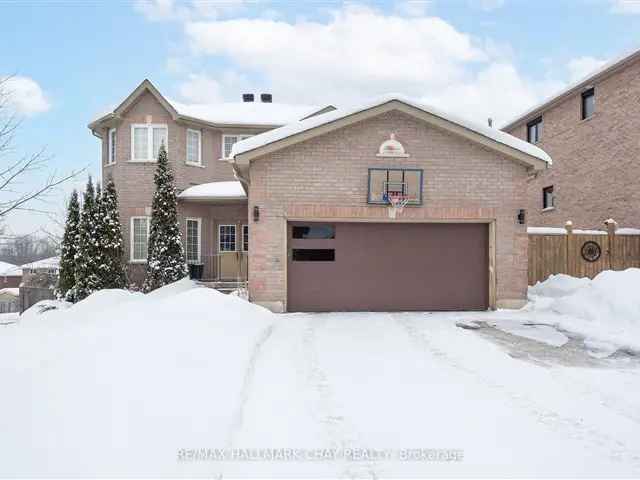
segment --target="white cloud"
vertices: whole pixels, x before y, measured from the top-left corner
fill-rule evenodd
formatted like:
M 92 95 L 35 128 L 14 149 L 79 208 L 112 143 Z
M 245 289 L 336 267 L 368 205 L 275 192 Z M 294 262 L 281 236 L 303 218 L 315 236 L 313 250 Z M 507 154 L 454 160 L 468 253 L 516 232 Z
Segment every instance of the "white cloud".
M 611 4 L 611 8 L 612 12 L 622 14 L 640 14 L 640 0 L 610 0 Z
M 570 60 L 567 65 L 570 77 L 568 81 L 573 82 L 578 81 L 592 73 L 606 63 L 606 60 L 603 60 L 588 56 L 583 56 Z
M 8 105 L 18 113 L 29 116 L 48 111 L 52 106 L 39 84 L 31 78 L 22 76 L 12 76 L 6 78 L 0 87 L 3 93 L 7 93 L 7 99 Z
M 486 53 L 467 35 L 459 32 L 446 22 L 436 17 L 404 18 L 397 16 L 387 16 L 375 10 L 358 6 L 348 6 L 334 13 L 327 23 L 301 20 L 294 23 L 261 19 L 237 19 L 213 22 L 188 22 L 185 29 L 194 53 L 226 57 L 246 69 L 260 73 L 277 89 L 298 100 L 307 100 L 311 97 L 326 96 L 331 93 L 344 96 L 368 94 L 398 88 L 409 94 L 422 93 L 425 88 L 441 87 L 465 75 L 465 65 L 487 61 Z
M 271 91 L 279 101 L 310 103 L 348 103 L 394 91 L 418 98 L 467 118 L 483 122 L 490 115 L 499 123 L 531 106 L 562 85 L 558 82 L 535 83 L 523 77 L 512 64 L 513 50 L 507 45 L 498 44 L 488 39 L 478 39 L 458 30 L 442 19 L 435 17 L 390 15 L 369 7 L 346 5 L 342 9 L 334 11 L 326 22 L 301 19 L 289 21 L 260 18 L 241 18 L 218 21 L 185 21 L 185 30 L 193 54 L 217 57 L 232 64 L 233 69 L 259 81 L 261 90 Z M 228 81 L 228 86 L 217 91 L 227 99 L 225 91 L 234 92 L 232 99 L 241 91 Z M 190 78 L 189 90 L 197 90 L 197 83 Z M 206 90 L 213 91 L 213 83 Z
M 244 7 L 245 0 L 227 0 L 219 2 L 213 1 L 192 0 L 189 2 L 184 2 L 173 0 L 134 0 L 133 6 L 135 10 L 142 14 L 150 21 L 184 21 L 192 19 L 215 19 L 228 14 L 238 11 Z
M 186 80 L 181 83 L 178 87 L 178 92 L 182 100 L 188 103 L 215 103 L 227 100 L 232 100 L 239 101 L 241 92 L 253 92 L 258 90 L 245 76 L 237 72 L 230 70 L 219 72 L 215 78 L 203 73 L 193 74 L 189 74 Z

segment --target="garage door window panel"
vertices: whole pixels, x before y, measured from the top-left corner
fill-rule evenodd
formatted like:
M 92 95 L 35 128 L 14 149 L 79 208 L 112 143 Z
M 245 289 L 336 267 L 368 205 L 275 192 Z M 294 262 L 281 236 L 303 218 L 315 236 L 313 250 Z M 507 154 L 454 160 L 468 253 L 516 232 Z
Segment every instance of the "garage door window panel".
M 295 262 L 335 262 L 335 249 L 295 249 L 294 247 L 293 251 L 292 260 Z
M 297 225 L 293 226 L 292 235 L 293 239 L 335 239 L 335 225 Z

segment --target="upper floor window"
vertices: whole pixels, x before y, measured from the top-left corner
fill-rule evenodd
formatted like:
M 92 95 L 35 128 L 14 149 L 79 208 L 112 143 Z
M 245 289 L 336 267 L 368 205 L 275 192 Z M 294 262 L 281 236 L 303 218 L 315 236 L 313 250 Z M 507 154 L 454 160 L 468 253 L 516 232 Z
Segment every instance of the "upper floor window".
M 231 152 L 233 145 L 239 141 L 243 140 L 254 135 L 223 135 L 222 148 L 222 159 L 226 159 L 230 158 Z
M 537 143 L 541 140 L 542 128 L 542 117 L 538 117 L 527 124 L 527 141 L 530 143 Z
M 550 186 L 543 188 L 543 209 L 547 209 L 555 207 L 554 187 L 553 186 Z
M 595 107 L 595 92 L 593 87 L 581 93 L 581 117 L 583 120 L 589 118 L 593 115 Z
M 113 128 L 108 131 L 108 153 L 106 165 L 110 165 L 115 164 L 116 160 L 116 130 L 117 129 Z
M 186 163 L 196 165 L 202 165 L 201 152 L 201 131 L 192 129 L 187 129 L 186 138 Z
M 131 127 L 131 161 L 152 162 L 156 161 L 159 153 L 160 145 L 163 144 L 168 151 L 168 129 L 167 125 L 157 124 L 133 124 Z
M 149 221 L 149 217 L 131 217 L 131 240 L 130 257 L 132 262 L 146 262 L 148 253 Z

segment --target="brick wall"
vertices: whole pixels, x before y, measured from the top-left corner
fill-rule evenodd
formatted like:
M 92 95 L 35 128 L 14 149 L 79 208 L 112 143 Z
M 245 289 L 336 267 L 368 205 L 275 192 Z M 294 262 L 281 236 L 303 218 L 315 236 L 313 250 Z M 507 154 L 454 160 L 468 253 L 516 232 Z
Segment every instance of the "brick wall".
M 220 160 L 222 133 L 238 133 L 239 130 L 221 130 L 204 127 L 200 125 L 175 122 L 164 108 L 149 92 L 141 95 L 138 99 L 124 115 L 116 130 L 116 165 L 107 165 L 108 153 L 108 129 L 102 130 L 102 178 L 106 179 L 111 176 L 114 180 L 119 198 L 119 206 L 125 246 L 125 261 L 130 259 L 130 238 L 131 216 L 149 216 L 154 188 L 153 178 L 156 167 L 155 163 L 131 162 L 131 125 L 137 123 L 147 123 L 148 118 L 153 124 L 168 124 L 168 158 L 175 175 L 176 185 L 179 191 L 194 185 L 211 182 L 235 180 L 230 164 Z M 186 165 L 186 128 L 193 128 L 201 131 L 202 139 L 202 167 Z M 144 277 L 145 265 L 129 264 L 129 274 L 131 282 L 139 284 Z M 230 216 L 218 207 L 207 210 L 207 215 L 220 215 L 226 219 Z M 239 222 L 246 220 L 246 205 L 243 213 L 238 213 L 238 209 L 232 209 L 232 216 L 236 216 Z M 179 205 L 181 224 L 184 236 L 183 206 Z M 254 130 L 242 130 L 242 133 L 258 133 Z M 208 217 L 207 223 L 215 221 Z
M 529 214 L 529 224 L 533 226 L 561 226 L 568 220 L 572 220 L 576 228 L 603 228 L 604 219 L 613 218 L 623 227 L 640 227 L 640 148 L 638 103 L 640 99 L 640 62 L 636 62 L 595 83 L 595 114 L 589 119 L 581 121 L 581 96 L 579 91 L 542 113 L 543 123 L 541 142 L 537 144 L 552 156 L 553 166 L 529 181 L 527 206 Z M 555 209 L 542 212 L 542 188 L 554 185 Z M 518 137 L 526 140 L 526 123 L 539 115 L 532 115 L 507 131 Z
M 424 169 L 423 207 L 406 207 L 402 218 L 417 221 L 496 221 L 497 246 L 496 250 L 497 294 L 499 305 L 519 305 L 525 300 L 527 284 L 527 241 L 526 228 L 516 223 L 517 210 L 525 205 L 526 169 L 513 161 L 478 145 L 429 126 L 403 113 L 393 111 L 341 129 L 253 160 L 250 169 L 249 210 L 256 204 L 261 208 L 260 221 L 250 225 L 251 254 L 249 260 L 249 278 L 251 299 L 277 310 L 284 309 L 286 300 L 286 218 L 332 218 L 387 221 L 386 207 L 367 205 L 367 178 L 369 167 L 403 167 Z M 394 159 L 376 157 L 377 149 L 392 131 L 411 157 Z

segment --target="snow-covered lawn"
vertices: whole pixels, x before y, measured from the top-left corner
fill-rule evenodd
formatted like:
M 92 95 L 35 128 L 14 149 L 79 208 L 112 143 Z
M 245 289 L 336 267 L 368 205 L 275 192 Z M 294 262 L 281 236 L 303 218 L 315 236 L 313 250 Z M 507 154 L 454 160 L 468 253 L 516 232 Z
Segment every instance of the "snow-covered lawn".
M 460 476 L 640 476 L 640 361 L 626 343 L 621 347 L 626 351 L 601 360 L 584 341 L 591 334 L 576 335 L 569 319 L 580 326 L 580 318 L 558 310 L 556 302 L 593 287 L 593 281 L 557 294 L 553 300 L 543 288 L 525 310 L 475 313 L 352 313 L 275 315 L 242 300 L 182 281 L 148 295 L 103 291 L 70 308 L 38 315 L 29 311 L 17 324 L 0 326 L 0 476 L 227 476 L 250 475 L 295 476 L 384 476 L 417 475 Z M 184 460 L 195 449 L 224 449 L 241 457 L 251 448 L 288 449 L 316 458 L 342 452 L 347 456 L 325 461 L 202 461 Z M 450 449 L 461 461 L 402 461 L 409 449 Z M 636 325 L 640 320 L 626 317 L 621 325 Z M 390 457 L 362 458 L 381 451 Z M 618 337 L 607 334 L 609 350 Z M 455 325 L 482 326 L 478 331 L 459 327 Z M 592 330 L 597 321 L 584 317 Z

